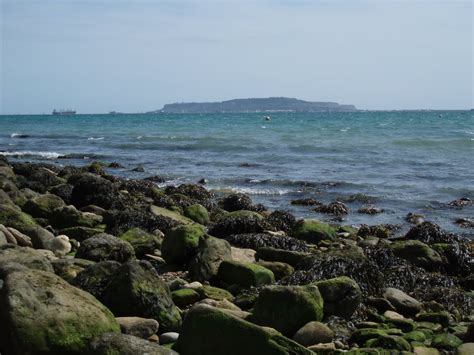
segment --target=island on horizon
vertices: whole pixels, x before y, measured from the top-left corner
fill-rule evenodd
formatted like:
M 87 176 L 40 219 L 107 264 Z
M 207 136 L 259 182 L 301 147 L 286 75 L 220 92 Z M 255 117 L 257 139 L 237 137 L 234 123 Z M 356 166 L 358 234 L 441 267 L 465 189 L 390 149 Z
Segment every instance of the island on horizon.
M 231 113 L 248 112 L 347 112 L 358 111 L 354 105 L 344 105 L 334 102 L 313 102 L 301 100 L 295 98 L 279 97 L 271 97 L 267 98 L 257 98 L 235 99 L 219 102 L 204 102 L 200 103 L 196 102 L 165 104 L 162 109 L 150 112 L 148 113 L 220 113 L 227 112 Z

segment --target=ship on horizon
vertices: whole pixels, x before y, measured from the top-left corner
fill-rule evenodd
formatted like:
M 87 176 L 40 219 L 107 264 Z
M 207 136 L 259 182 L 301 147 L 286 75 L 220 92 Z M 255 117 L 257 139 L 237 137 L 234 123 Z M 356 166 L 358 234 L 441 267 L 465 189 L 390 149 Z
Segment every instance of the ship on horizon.
M 75 115 L 76 113 L 76 111 L 69 109 L 63 110 L 65 109 L 59 110 L 54 109 L 52 113 L 54 115 Z

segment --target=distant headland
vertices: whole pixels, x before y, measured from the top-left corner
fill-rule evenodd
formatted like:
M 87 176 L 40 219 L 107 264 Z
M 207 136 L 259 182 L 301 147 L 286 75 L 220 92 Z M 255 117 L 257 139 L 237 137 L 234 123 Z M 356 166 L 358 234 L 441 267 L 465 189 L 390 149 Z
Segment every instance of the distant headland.
M 154 111 L 148 113 L 216 113 L 229 112 L 233 113 L 242 112 L 345 112 L 358 111 L 354 105 L 344 105 L 333 102 L 313 102 L 301 100 L 295 98 L 277 97 L 272 97 L 268 98 L 257 98 L 235 99 L 219 102 L 207 102 L 199 103 L 195 102 L 187 103 L 179 103 L 167 104 L 160 110 Z

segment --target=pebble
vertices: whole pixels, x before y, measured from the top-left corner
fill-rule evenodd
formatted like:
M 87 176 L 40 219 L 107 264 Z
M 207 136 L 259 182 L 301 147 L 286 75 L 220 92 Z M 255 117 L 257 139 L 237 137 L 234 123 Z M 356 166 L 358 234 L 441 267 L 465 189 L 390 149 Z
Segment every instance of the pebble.
M 159 338 L 160 344 L 166 344 L 173 343 L 177 341 L 179 337 L 179 333 L 175 332 L 168 332 L 160 335 Z

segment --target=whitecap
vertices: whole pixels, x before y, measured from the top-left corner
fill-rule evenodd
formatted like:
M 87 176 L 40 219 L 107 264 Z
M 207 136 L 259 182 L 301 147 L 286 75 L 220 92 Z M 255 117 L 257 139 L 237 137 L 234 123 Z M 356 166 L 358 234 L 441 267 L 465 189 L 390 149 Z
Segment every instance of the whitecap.
M 10 138 L 28 138 L 29 136 L 29 135 L 18 133 L 12 133 L 10 136 Z
M 267 127 L 265 126 L 261 126 L 262 129 L 265 129 Z
M 136 139 L 142 139 L 144 137 L 142 136 L 137 136 Z
M 17 157 L 38 157 L 48 159 L 57 159 L 63 155 L 55 152 L 46 152 L 26 151 L 14 151 L 12 152 L 0 152 L 0 155 L 4 156 Z
M 242 188 L 236 187 L 220 187 L 222 188 L 217 188 L 213 189 L 213 190 L 221 192 L 225 192 L 242 193 L 252 195 L 265 195 L 270 196 L 283 195 L 287 194 L 292 193 L 292 191 L 288 189 L 260 189 L 250 188 L 240 187 Z
M 101 140 L 105 139 L 105 137 L 89 137 L 88 140 Z

